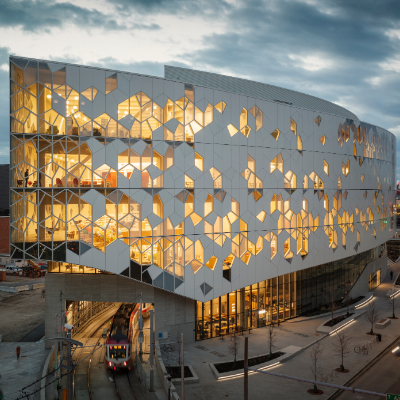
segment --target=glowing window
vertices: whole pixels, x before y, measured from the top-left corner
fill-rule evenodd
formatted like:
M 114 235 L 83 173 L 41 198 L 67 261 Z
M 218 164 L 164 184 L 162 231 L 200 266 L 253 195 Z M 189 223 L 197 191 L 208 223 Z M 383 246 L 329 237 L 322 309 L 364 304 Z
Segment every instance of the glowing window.
M 325 175 L 329 175 L 329 165 L 324 159 L 324 172 L 327 174 Z
M 290 128 L 294 135 L 297 135 L 297 125 L 293 119 L 291 119 Z
M 280 153 L 278 156 L 273 159 L 270 163 L 270 173 L 272 173 L 277 169 L 281 172 L 283 173 L 284 168 L 282 155 Z
M 215 104 L 215 109 L 221 113 L 221 114 L 223 113 L 226 106 L 226 103 L 222 101 L 220 102 L 216 105 Z
M 230 135 L 231 137 L 235 135 L 238 131 L 238 130 L 234 125 L 230 124 L 227 127 Z
M 202 171 L 204 171 L 204 159 L 199 154 L 195 152 L 195 166 Z
M 280 134 L 280 130 L 279 129 L 275 129 L 271 134 L 272 137 L 276 140 L 278 140 Z

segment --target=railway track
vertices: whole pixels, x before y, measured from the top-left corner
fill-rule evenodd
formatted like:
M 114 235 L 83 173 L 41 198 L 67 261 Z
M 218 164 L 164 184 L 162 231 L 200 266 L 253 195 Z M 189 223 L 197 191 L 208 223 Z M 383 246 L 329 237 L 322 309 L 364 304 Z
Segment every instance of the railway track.
M 115 373 L 113 375 L 113 379 L 115 387 L 116 392 L 119 400 L 131 400 L 133 395 L 134 400 L 138 400 L 138 399 L 133 388 L 132 383 L 130 377 L 129 378 L 130 372 L 128 371 L 125 373 L 123 372 L 119 374 Z
M 99 397 L 95 395 L 97 391 L 96 382 L 92 382 L 93 380 L 90 375 L 90 369 L 94 370 L 94 364 L 101 366 L 101 362 L 104 357 L 103 349 L 97 350 L 93 355 L 89 356 L 89 354 L 96 348 L 92 347 L 83 348 L 77 349 L 73 357 L 75 363 L 81 362 L 74 368 L 73 377 L 73 392 L 74 400 L 95 400 L 105 398 L 101 396 Z M 103 327 L 108 327 L 110 318 L 114 315 L 115 310 L 109 310 L 109 312 L 105 313 L 97 320 L 91 324 L 89 328 L 85 330 L 85 334 L 82 332 L 73 339 L 80 340 L 83 344 L 83 346 L 93 346 L 100 343 L 104 344 L 104 340 L 101 339 Z M 104 380 L 104 376 L 102 377 L 102 381 L 106 381 L 110 384 L 107 373 Z M 116 396 L 112 396 L 111 399 Z
M 74 363 L 81 362 L 74 370 L 73 376 L 74 394 L 74 400 L 151 400 L 156 399 L 155 395 L 144 390 L 142 385 L 138 380 L 133 371 L 124 371 L 114 372 L 109 370 L 104 360 L 105 346 L 104 348 L 97 350 L 93 355 L 87 356 L 95 349 L 92 347 L 77 349 L 74 358 Z M 73 337 L 77 340 L 79 340 L 86 346 L 92 346 L 99 343 L 104 345 L 104 339 L 102 339 L 102 331 L 103 327 L 109 327 L 109 317 L 106 321 L 102 321 L 94 324 L 78 337 Z
M 93 400 L 92 393 L 89 376 L 90 376 L 90 370 L 91 358 L 95 355 L 89 356 L 89 354 L 96 348 L 92 347 L 87 348 L 83 347 L 84 348 L 78 349 L 79 353 L 74 358 L 75 363 L 81 362 L 74 368 L 73 379 L 73 386 L 74 400 L 87 400 L 85 399 Z M 92 346 L 100 344 L 102 331 L 103 327 L 107 326 L 108 321 L 105 323 L 103 322 L 102 326 L 92 331 L 90 335 L 85 342 L 83 346 Z M 85 375 L 87 375 L 87 389 L 83 389 L 83 384 L 82 380 L 84 379 Z M 97 350 L 98 352 L 102 350 Z

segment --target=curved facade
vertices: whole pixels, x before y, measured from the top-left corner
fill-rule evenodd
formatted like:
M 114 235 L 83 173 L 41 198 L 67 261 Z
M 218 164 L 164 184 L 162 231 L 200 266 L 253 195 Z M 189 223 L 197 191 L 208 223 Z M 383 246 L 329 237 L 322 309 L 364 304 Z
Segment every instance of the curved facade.
M 331 103 L 294 92 L 292 105 L 282 100 L 269 101 L 262 98 L 263 87 L 254 96 L 240 94 L 234 78 L 221 77 L 220 90 L 201 86 L 187 71 L 183 82 L 109 70 L 19 58 L 10 58 L 11 212 L 11 253 L 14 258 L 43 259 L 55 262 L 50 266 L 58 271 L 95 272 L 92 268 L 126 276 L 198 301 L 204 302 L 263 281 L 367 252 L 386 242 L 393 234 L 392 206 L 395 200 L 395 136 L 384 129 L 349 118 L 350 112 Z M 218 87 L 218 75 L 213 75 L 215 80 L 211 87 Z M 235 89 L 228 92 L 230 79 Z M 338 114 L 320 111 L 329 108 Z

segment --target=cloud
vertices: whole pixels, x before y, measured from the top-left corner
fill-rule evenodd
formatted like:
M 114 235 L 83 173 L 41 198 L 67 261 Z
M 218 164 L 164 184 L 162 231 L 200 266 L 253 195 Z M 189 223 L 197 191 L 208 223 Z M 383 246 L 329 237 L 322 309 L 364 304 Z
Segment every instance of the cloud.
M 99 28 L 107 30 L 121 30 L 126 28 L 126 25 L 120 23 L 115 19 L 97 10 L 85 8 L 66 2 L 58 3 L 50 1 L 38 0 L 33 1 L 29 0 L 11 0 L 2 2 L 0 17 L 0 26 L 13 28 L 20 27 L 25 31 L 30 31 L 34 32 L 43 31 L 49 32 L 53 28 L 61 28 L 69 24 L 79 26 L 83 28 Z
M 231 6 L 228 2 L 223 0 L 219 1 L 207 0 L 120 0 L 116 2 L 112 0 L 107 0 L 122 14 L 131 14 L 133 9 L 135 13 L 148 14 L 161 14 L 165 15 L 169 14 L 185 16 L 187 18 L 200 15 L 215 18 L 219 18 L 219 13 L 223 13 Z
M 8 70 L 9 66 L 8 59 L 9 49 L 5 47 L 0 47 L 0 115 L 0 164 L 9 163 L 9 144 L 10 140 L 9 131 L 9 80 L 9 74 Z M 4 64 L 7 68 L 3 68 Z
M 389 30 L 394 31 L 399 24 L 398 11 L 390 13 L 390 5 L 397 9 L 394 1 L 388 1 L 389 8 L 370 1 L 363 2 L 362 8 L 357 1 L 341 1 L 311 2 L 282 0 L 268 2 L 255 0 L 250 2 L 240 1 L 221 17 L 225 22 L 226 30 L 221 33 L 215 33 L 203 38 L 202 48 L 181 54 L 180 60 L 191 65 L 193 68 L 228 74 L 268 83 L 307 93 L 339 104 L 351 110 L 361 118 L 386 128 L 400 123 L 400 99 L 396 89 L 400 84 L 400 74 L 393 74 L 398 68 L 398 59 L 392 56 L 400 52 L 400 40 L 394 35 L 388 35 Z
M 372 1 L 344 0 L 226 0 L 218 2 L 210 0 L 104 0 L 99 2 L 71 0 L 62 1 L 26 0 L 15 0 L 3 3 L 0 18 L 0 28 L 10 28 L 19 33 L 20 37 L 26 37 L 26 31 L 33 32 L 38 41 L 43 40 L 41 47 L 35 47 L 30 56 L 47 59 L 51 54 L 62 62 L 78 63 L 163 77 L 163 64 L 187 67 L 260 81 L 310 94 L 336 103 L 352 111 L 361 119 L 393 131 L 400 139 L 400 73 L 400 8 L 397 0 Z M 8 49 L 0 47 L 0 146 L 8 145 Z M 60 32 L 57 38 L 57 57 L 52 52 L 54 45 L 47 32 L 57 33 L 57 28 L 82 32 L 84 27 L 86 36 L 67 40 Z M 6 44 L 21 56 L 32 43 L 23 43 Z M 114 35 L 119 45 L 113 47 Z M 102 44 L 95 47 L 94 38 Z M 85 52 L 77 52 L 84 47 Z M 7 140 L 3 139 L 6 130 Z

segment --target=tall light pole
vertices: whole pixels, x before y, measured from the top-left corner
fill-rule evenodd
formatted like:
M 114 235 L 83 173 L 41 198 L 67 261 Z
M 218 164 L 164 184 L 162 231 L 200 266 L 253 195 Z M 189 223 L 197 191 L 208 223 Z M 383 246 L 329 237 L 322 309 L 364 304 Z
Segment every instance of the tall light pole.
M 67 367 L 68 372 L 67 379 L 67 400 L 73 400 L 73 380 L 72 373 L 73 367 L 72 363 L 71 342 L 67 341 Z M 71 340 L 71 329 L 72 327 L 70 325 L 66 324 L 67 332 L 67 338 Z
M 180 342 L 181 348 L 181 400 L 184 400 L 184 356 L 183 337 L 183 333 L 181 333 L 181 344 Z
M 142 361 L 142 357 L 143 351 L 142 352 L 143 335 L 143 325 L 142 306 L 142 293 L 141 291 L 140 298 L 140 307 L 139 326 L 139 343 L 140 347 L 139 352 L 140 358 Z
M 150 311 L 150 392 L 154 392 L 154 344 L 153 325 L 153 314 L 154 310 L 152 308 Z

